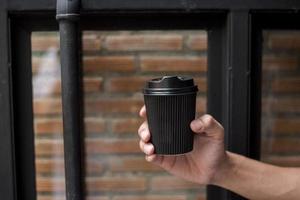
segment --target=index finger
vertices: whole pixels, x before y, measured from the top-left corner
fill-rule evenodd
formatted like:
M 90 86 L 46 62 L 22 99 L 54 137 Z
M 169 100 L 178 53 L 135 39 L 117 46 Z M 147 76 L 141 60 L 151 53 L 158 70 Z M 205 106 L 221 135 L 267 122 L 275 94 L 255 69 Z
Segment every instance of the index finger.
M 140 116 L 145 118 L 146 116 L 146 109 L 145 104 L 141 109 L 139 113 Z

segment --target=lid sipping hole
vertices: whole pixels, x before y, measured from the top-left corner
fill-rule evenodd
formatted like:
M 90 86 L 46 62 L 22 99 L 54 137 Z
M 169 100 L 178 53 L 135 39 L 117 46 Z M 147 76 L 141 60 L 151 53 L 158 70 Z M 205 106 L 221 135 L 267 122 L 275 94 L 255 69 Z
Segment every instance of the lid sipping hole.
M 152 81 L 161 81 L 163 79 L 161 78 L 156 78 L 152 79 Z

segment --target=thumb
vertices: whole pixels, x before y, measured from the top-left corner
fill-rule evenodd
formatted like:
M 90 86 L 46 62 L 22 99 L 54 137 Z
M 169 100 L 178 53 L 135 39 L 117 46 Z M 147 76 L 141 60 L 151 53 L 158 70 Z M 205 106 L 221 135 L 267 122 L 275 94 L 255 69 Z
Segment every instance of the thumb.
M 215 139 L 222 140 L 224 139 L 224 129 L 221 124 L 214 119 L 211 115 L 206 114 L 196 119 L 191 122 L 190 126 L 193 132 L 198 133 L 204 133 L 206 136 L 211 137 Z

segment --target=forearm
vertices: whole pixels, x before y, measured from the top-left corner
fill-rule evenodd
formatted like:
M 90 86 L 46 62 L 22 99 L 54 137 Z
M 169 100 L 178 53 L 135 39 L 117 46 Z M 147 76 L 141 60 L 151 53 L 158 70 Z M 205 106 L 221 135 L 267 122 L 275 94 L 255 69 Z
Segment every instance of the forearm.
M 300 170 L 296 168 L 288 168 L 278 167 L 256 161 L 239 155 L 227 152 L 227 160 L 221 168 L 215 177 L 212 184 L 220 186 L 237 193 L 247 198 L 252 199 L 259 200 L 272 199 L 276 200 L 283 199 L 295 200 L 300 198 Z

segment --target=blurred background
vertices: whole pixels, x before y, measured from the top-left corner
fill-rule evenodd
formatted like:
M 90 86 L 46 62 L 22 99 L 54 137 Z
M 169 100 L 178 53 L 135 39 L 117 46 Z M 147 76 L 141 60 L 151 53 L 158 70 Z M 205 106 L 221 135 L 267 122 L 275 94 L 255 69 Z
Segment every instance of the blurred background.
M 83 32 L 82 36 L 83 46 L 83 72 L 85 123 L 85 174 L 86 196 L 88 200 L 205 200 L 205 188 L 182 180 L 166 173 L 161 169 L 146 162 L 138 146 L 137 129 L 142 121 L 138 116 L 138 112 L 143 104 L 143 97 L 141 91 L 146 81 L 152 78 L 167 75 L 177 74 L 192 76 L 198 85 L 199 89 L 197 100 L 197 115 L 205 114 L 206 108 L 207 35 L 205 31 L 95 31 Z M 300 166 L 300 36 L 300 32 L 282 31 L 265 31 L 263 47 L 263 74 L 261 130 L 261 157 L 263 161 L 284 166 Z M 32 37 L 32 70 L 33 78 L 35 147 L 38 200 L 64 200 L 65 196 L 61 104 L 59 49 L 59 43 L 58 32 L 33 32 Z

